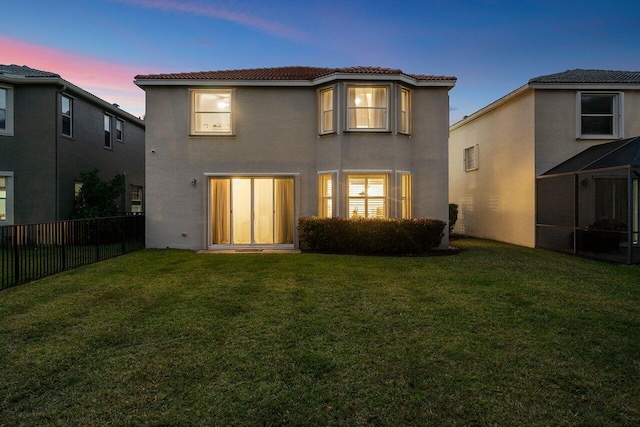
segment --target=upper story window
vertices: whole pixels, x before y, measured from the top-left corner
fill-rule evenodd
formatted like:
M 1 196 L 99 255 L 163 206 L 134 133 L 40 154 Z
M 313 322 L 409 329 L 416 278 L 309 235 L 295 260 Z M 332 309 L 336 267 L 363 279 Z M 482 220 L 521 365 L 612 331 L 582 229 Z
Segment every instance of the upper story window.
M 61 95 L 61 100 L 62 127 L 62 135 L 70 137 L 74 136 L 73 135 L 73 100 L 65 95 Z
M 615 138 L 622 137 L 621 115 L 622 97 L 622 93 L 617 93 L 581 92 L 578 94 L 579 116 L 577 134 L 577 138 Z
M 411 133 L 411 91 L 404 87 L 400 89 L 400 120 L 399 131 L 400 133 L 409 134 Z
M 348 113 L 347 124 L 347 129 L 351 131 L 358 130 L 363 131 L 384 131 L 388 130 L 388 86 L 383 86 L 347 85 L 347 109 Z
M 9 87 L 0 86 L 0 135 L 5 135 L 9 136 L 13 135 L 13 89 Z
M 478 169 L 478 144 L 473 146 L 469 147 L 464 150 L 464 167 L 465 171 L 470 171 Z
M 325 89 L 320 90 L 319 94 L 320 112 L 320 133 L 323 134 L 335 132 L 334 100 L 334 91 L 333 86 Z
M 191 134 L 196 135 L 230 135 L 233 133 L 232 120 L 232 114 L 233 90 L 222 90 L 198 89 L 191 91 L 191 113 L 190 124 Z
M 112 148 L 112 116 L 105 114 L 104 117 L 104 147 L 110 149 Z
M 120 119 L 116 119 L 116 140 L 122 142 L 123 140 L 123 135 L 124 121 Z

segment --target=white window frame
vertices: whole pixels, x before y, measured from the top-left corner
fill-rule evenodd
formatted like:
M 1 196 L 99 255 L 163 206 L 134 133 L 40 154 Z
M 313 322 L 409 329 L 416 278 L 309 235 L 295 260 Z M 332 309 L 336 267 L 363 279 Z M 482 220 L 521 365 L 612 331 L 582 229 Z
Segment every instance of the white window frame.
M 5 200 L 6 208 L 6 212 L 4 212 L 5 219 L 0 221 L 0 226 L 10 225 L 14 224 L 14 173 L 11 171 L 0 171 L 0 177 L 5 178 L 6 180 L 6 196 Z
M 624 113 L 623 109 L 624 103 L 624 92 L 600 91 L 578 91 L 576 94 L 576 139 L 616 139 L 624 137 Z M 613 97 L 613 111 L 611 115 L 612 119 L 612 134 L 582 134 L 582 116 L 605 116 L 602 114 L 582 114 L 582 96 L 600 96 Z
M 403 219 L 413 219 L 413 176 L 411 172 L 405 171 L 397 171 L 396 177 L 397 181 L 396 185 L 397 193 L 396 199 L 400 202 L 396 217 Z
M 318 173 L 318 217 L 328 218 L 337 216 L 337 201 L 340 199 L 337 197 L 338 189 L 338 171 L 323 171 Z M 331 200 L 331 211 L 330 215 L 326 215 L 324 208 L 327 200 Z M 327 178 L 331 180 L 330 187 L 330 194 L 325 194 L 325 181 Z
M 60 102 L 61 110 L 61 134 L 66 137 L 73 138 L 74 129 L 73 122 L 73 118 L 74 98 L 71 97 L 65 94 L 61 94 Z M 67 99 L 69 102 L 69 114 L 65 114 L 63 110 L 62 105 L 64 99 Z M 64 121 L 66 117 L 69 121 L 69 133 L 67 134 L 64 133 Z
M 400 86 L 398 101 L 398 118 L 399 122 L 398 127 L 398 133 L 408 135 L 412 134 L 412 91 L 408 87 Z M 406 106 L 403 100 L 403 95 L 406 96 Z
M 336 116 L 336 90 L 334 86 L 328 86 L 330 87 L 325 87 L 318 90 L 318 109 L 319 113 L 318 118 L 318 127 L 320 135 L 331 134 L 337 133 L 336 124 L 337 123 Z M 325 110 L 324 95 L 331 92 L 331 103 L 330 108 L 326 109 Z M 331 116 L 331 128 L 325 128 L 325 116 L 327 115 Z
M 190 129 L 190 136 L 233 136 L 235 129 L 234 119 L 235 115 L 235 89 L 216 89 L 198 88 L 189 90 L 189 101 L 190 107 L 189 111 Z M 206 131 L 196 130 L 196 115 L 199 113 L 229 113 L 229 130 L 215 131 L 217 130 Z M 205 93 L 229 95 L 230 104 L 229 111 L 196 111 L 196 95 Z
M 139 213 L 144 212 L 144 186 L 136 185 L 132 184 L 131 191 L 131 212 Z M 135 206 L 139 206 L 141 210 L 134 210 L 133 207 Z
M 123 142 L 124 138 L 124 120 L 120 119 L 121 118 L 116 118 L 115 124 L 116 123 L 115 131 L 116 141 Z
M 368 84 L 348 83 L 346 86 L 346 95 L 344 100 L 346 107 L 346 131 L 353 132 L 389 132 L 390 110 L 391 86 L 388 84 Z M 385 90 L 386 99 L 384 107 L 365 107 L 371 109 L 384 110 L 385 114 L 384 126 L 380 128 L 360 127 L 352 127 L 350 116 L 351 111 L 363 107 L 349 106 L 349 93 L 352 88 L 380 88 Z
M 0 129 L 0 136 L 14 136 L 14 91 L 12 86 L 4 85 L 0 85 L 0 89 L 4 90 L 6 95 L 5 121 L 5 127 Z
M 112 150 L 113 146 L 113 116 L 108 114 L 104 113 L 104 133 L 105 131 L 104 148 L 107 149 Z M 106 139 L 108 135 L 108 140 Z
M 464 166 L 464 170 L 468 172 L 471 171 L 477 170 L 479 166 L 479 148 L 478 144 L 471 146 L 464 149 L 463 158 Z M 473 157 L 472 162 L 469 155 L 470 151 L 471 152 L 473 152 Z
M 347 218 L 369 218 L 367 208 L 370 200 L 375 199 L 382 199 L 384 203 L 383 210 L 383 218 L 389 218 L 389 190 L 390 172 L 346 172 L 346 200 Z M 360 196 L 351 196 L 349 189 L 351 178 L 363 178 L 367 180 L 371 178 L 380 178 L 381 176 L 384 180 L 384 196 L 371 196 L 367 194 Z M 364 216 L 358 213 L 357 216 L 354 212 L 350 212 L 350 199 L 360 199 L 365 201 L 365 209 Z M 365 183 L 365 188 L 368 186 Z

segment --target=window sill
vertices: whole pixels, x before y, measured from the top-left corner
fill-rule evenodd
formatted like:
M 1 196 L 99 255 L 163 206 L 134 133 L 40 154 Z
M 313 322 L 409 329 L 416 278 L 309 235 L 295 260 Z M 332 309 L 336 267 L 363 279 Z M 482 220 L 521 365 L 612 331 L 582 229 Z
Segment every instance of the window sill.
M 235 138 L 237 134 L 230 133 L 228 134 L 189 134 L 189 137 L 192 138 L 200 139 L 205 138 Z
M 62 134 L 64 135 L 61 135 L 61 138 L 68 140 L 75 141 L 75 138 L 72 136 L 66 135 Z
M 392 134 L 391 130 L 387 129 L 347 129 L 343 132 L 348 133 L 376 133 L 385 134 L 383 133 Z
M 586 140 L 584 141 L 593 140 L 614 140 L 621 139 L 619 136 L 615 135 L 583 135 L 576 138 L 577 141 Z

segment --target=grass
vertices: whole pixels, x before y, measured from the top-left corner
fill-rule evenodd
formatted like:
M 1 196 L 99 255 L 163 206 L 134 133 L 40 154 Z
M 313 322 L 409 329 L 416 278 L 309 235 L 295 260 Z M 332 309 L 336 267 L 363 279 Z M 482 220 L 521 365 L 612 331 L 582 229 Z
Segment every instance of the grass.
M 200 255 L 180 250 L 144 250 L 0 292 L 0 425 L 7 425 L 449 425 L 606 426 L 640 425 L 640 271 L 637 266 L 611 265 L 550 252 L 472 239 L 455 242 L 467 250 L 453 256 L 422 258 L 395 258 L 294 254 Z

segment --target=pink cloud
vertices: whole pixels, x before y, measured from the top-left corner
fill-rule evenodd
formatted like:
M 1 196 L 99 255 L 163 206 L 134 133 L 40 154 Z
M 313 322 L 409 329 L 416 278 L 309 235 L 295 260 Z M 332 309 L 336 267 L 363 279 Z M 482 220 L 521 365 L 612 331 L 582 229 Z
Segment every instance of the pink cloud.
M 216 7 L 204 4 L 196 3 L 179 2 L 172 0 L 112 0 L 118 2 L 141 7 L 194 14 L 200 16 L 230 21 L 245 26 L 259 30 L 266 33 L 280 37 L 294 40 L 307 37 L 306 33 L 302 31 L 277 22 L 267 21 L 251 15 L 239 12 L 230 11 L 222 7 Z
M 2 53 L 0 60 L 5 64 L 25 65 L 29 67 L 58 74 L 64 79 L 110 103 L 117 103 L 124 110 L 136 116 L 144 116 L 144 92 L 133 83 L 134 75 L 147 73 L 146 71 L 129 66 L 104 61 L 94 58 L 40 45 L 35 45 L 21 40 L 0 36 L 0 46 L 2 46 Z

